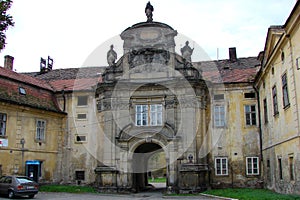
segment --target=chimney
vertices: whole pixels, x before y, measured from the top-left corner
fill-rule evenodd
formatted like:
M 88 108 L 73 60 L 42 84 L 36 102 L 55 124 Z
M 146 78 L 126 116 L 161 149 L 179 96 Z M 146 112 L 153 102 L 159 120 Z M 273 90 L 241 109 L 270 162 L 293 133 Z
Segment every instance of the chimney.
M 8 69 L 13 70 L 13 65 L 14 57 L 10 56 L 11 55 L 7 55 L 5 56 L 4 57 L 4 68 Z
M 236 47 L 232 47 L 230 48 L 229 49 L 229 60 L 232 62 L 236 62 L 237 60 Z

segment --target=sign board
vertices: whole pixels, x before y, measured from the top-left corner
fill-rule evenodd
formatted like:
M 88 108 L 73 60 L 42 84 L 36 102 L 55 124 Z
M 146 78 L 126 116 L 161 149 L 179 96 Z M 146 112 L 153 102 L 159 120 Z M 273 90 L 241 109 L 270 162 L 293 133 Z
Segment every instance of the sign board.
M 0 147 L 8 147 L 8 139 L 0 139 Z

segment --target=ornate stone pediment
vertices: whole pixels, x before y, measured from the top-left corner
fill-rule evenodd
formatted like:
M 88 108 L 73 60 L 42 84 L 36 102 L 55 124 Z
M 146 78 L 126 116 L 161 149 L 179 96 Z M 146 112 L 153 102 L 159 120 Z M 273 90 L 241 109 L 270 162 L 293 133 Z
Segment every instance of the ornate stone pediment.
M 157 63 L 162 65 L 166 65 L 169 61 L 170 57 L 170 53 L 168 51 L 159 49 L 149 48 L 142 48 L 144 49 L 134 50 L 133 50 L 129 53 L 128 58 L 128 62 L 130 66 L 130 68 L 135 68 L 133 67 L 140 66 L 146 64 L 153 63 Z

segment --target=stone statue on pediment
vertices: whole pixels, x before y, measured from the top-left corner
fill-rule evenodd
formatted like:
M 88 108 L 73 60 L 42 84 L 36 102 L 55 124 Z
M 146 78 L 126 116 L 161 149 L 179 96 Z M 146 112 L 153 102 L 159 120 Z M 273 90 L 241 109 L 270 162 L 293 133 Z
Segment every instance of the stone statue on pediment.
M 189 45 L 189 41 L 186 41 L 185 46 L 181 48 L 182 57 L 187 61 L 191 62 L 191 57 L 193 53 L 194 48 L 191 48 Z
M 109 66 L 115 65 L 115 62 L 117 58 L 117 53 L 113 50 L 114 46 L 112 45 L 111 44 L 110 49 L 107 53 L 107 61 Z
M 151 1 L 149 1 L 146 6 L 145 11 L 147 18 L 147 22 L 152 22 L 153 20 L 152 16 L 153 17 L 152 11 L 153 13 L 154 9 L 150 2 Z

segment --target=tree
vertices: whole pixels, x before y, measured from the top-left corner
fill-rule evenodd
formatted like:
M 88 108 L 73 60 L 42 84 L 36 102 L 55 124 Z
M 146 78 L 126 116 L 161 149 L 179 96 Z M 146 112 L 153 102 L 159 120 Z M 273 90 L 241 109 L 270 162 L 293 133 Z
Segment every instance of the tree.
M 12 0 L 0 0 L 0 51 L 5 48 L 6 41 L 6 37 L 5 33 L 7 29 L 11 26 L 14 26 L 14 22 L 12 16 L 10 16 L 7 12 L 10 8 L 12 4 Z

